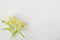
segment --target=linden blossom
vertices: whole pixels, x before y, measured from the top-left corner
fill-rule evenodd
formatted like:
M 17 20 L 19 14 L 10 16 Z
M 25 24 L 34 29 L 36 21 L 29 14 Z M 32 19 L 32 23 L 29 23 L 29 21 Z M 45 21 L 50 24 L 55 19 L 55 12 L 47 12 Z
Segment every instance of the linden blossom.
M 19 20 L 18 20 L 13 16 L 12 16 L 8 17 L 9 18 L 5 21 L 3 20 L 1 21 L 9 26 L 8 28 L 4 28 L 1 30 L 9 30 L 11 32 L 12 36 L 11 37 L 15 36 L 16 32 L 17 33 L 21 34 L 22 37 L 25 37 L 20 30 L 21 28 L 25 26 L 25 23 L 23 21 Z

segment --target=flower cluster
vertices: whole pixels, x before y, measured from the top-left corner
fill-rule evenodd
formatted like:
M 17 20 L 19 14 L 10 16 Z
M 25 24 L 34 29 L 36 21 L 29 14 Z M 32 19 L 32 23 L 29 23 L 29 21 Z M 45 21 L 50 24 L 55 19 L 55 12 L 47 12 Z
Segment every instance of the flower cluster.
M 11 33 L 12 34 L 11 37 L 14 37 L 16 34 L 17 33 L 21 34 L 22 37 L 25 37 L 21 31 L 19 30 L 26 25 L 25 24 L 23 21 L 19 20 L 17 20 L 14 16 L 10 16 L 10 18 L 9 16 L 7 20 L 3 20 L 1 21 L 9 26 L 8 28 L 4 28 L 1 30 L 9 30 Z

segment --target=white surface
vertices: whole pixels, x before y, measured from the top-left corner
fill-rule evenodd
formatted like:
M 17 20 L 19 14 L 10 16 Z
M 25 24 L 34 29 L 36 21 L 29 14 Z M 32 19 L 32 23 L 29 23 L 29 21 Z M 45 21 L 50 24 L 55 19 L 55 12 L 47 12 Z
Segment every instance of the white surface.
M 4 18 L 5 18 L 10 15 L 14 15 L 18 17 L 20 17 L 26 21 L 27 21 L 29 25 L 22 31 L 25 33 L 26 37 L 24 40 L 60 40 L 60 0 L 0 0 L 0 20 Z M 11 34 L 7 31 L 0 31 L 0 40 L 9 40 L 9 37 L 7 36 L 11 36 L 8 34 Z M 14 40 L 23 40 L 20 36 L 17 36 L 17 38 L 16 36 Z M 7 26 L 1 23 L 0 24 L 0 28 L 3 28 Z

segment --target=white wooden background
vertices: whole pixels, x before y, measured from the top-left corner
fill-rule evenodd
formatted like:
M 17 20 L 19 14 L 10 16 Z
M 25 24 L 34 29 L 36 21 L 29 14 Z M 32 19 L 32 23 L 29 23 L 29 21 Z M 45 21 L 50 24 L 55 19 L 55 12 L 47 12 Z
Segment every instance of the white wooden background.
M 27 25 L 24 30 L 22 30 L 26 37 L 25 39 L 24 39 L 21 37 L 17 35 L 14 39 L 14 40 L 60 40 L 60 0 L 0 0 L 0 20 L 1 20 L 8 17 L 8 16 L 13 15 L 20 18 L 21 17 L 24 21 L 28 23 L 28 27 Z M 9 40 L 10 33 L 8 31 L 4 31 L 0 30 L 0 40 Z M 0 29 L 6 27 L 7 27 L 4 23 L 3 25 L 0 21 Z

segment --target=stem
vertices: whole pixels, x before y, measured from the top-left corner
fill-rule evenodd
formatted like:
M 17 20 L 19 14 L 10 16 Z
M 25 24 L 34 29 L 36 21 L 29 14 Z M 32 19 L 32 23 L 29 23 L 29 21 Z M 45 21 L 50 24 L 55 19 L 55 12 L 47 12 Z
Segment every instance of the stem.
M 14 40 L 13 36 L 11 39 L 10 37 L 10 40 Z

